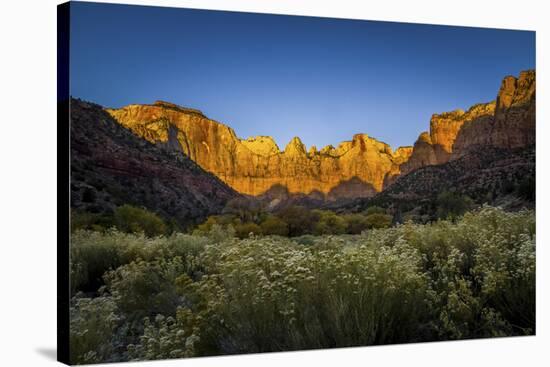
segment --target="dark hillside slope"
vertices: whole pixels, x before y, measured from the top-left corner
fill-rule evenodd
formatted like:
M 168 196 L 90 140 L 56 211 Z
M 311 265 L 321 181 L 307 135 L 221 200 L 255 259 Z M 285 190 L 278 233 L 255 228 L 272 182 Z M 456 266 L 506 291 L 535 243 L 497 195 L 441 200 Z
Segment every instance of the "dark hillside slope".
M 330 208 L 339 211 L 363 211 L 369 206 L 374 205 L 406 211 L 416 210 L 422 214 L 433 215 L 438 195 L 443 192 L 452 192 L 469 197 L 477 204 L 490 204 L 504 207 L 511 210 L 534 207 L 535 157 L 535 145 L 523 148 L 515 149 L 503 149 L 489 146 L 471 151 L 463 156 L 444 164 L 428 166 L 417 169 L 399 178 L 389 187 L 371 199 L 359 199 L 349 202 L 335 205 Z
M 101 106 L 72 98 L 71 103 L 71 208 L 79 210 L 98 213 L 110 213 L 116 207 L 123 204 L 130 204 L 147 208 L 168 220 L 175 220 L 182 228 L 201 221 L 209 215 L 220 212 L 227 201 L 239 195 L 215 176 L 205 171 L 181 152 L 163 148 L 138 137 L 115 121 Z

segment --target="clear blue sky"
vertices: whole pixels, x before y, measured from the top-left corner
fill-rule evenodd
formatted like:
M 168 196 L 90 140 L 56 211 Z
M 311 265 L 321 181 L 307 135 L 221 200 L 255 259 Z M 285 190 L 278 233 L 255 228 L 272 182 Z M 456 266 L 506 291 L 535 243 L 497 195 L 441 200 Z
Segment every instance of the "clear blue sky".
M 413 144 L 420 132 L 428 129 L 431 115 L 494 99 L 504 76 L 535 67 L 535 36 L 534 32 L 301 17 L 72 2 L 71 12 L 71 95 L 110 107 L 119 107 L 133 103 L 150 103 L 159 99 L 202 110 L 209 117 L 233 127 L 239 137 L 271 134 L 282 149 L 293 136 L 299 136 L 305 144 L 320 147 L 350 139 L 354 133 L 364 132 L 395 147 Z

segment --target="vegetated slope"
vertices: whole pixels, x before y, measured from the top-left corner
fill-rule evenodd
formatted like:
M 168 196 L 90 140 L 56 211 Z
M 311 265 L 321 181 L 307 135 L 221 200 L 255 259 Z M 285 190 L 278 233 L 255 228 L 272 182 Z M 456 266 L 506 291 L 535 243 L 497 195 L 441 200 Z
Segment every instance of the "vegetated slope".
M 207 216 L 221 211 L 227 201 L 239 195 L 212 174 L 205 171 L 181 152 L 157 146 L 137 136 L 116 122 L 101 106 L 75 99 L 71 99 L 71 207 L 78 210 L 100 213 L 109 213 L 117 206 L 124 204 L 131 204 L 144 207 L 159 214 L 166 219 L 175 221 L 182 227 L 201 221 Z
M 513 210 L 534 207 L 535 173 L 535 146 L 531 145 L 525 148 L 511 149 L 504 149 L 489 146 L 473 150 L 459 158 L 448 162 L 444 164 L 421 167 L 399 178 L 385 190 L 372 198 L 355 200 L 342 204 L 333 205 L 332 209 L 340 211 L 361 211 L 371 205 L 378 205 L 396 210 L 407 211 L 415 210 L 423 214 L 434 215 L 437 197 L 443 192 L 453 192 L 471 198 L 475 203 L 497 205 Z

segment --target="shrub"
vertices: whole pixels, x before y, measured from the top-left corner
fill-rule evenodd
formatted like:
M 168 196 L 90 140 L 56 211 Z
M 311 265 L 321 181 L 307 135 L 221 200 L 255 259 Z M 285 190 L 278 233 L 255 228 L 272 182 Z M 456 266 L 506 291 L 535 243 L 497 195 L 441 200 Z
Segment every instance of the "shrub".
M 112 215 L 96 213 L 84 212 L 76 211 L 71 209 L 71 216 L 70 220 L 72 232 L 79 230 L 85 230 L 104 231 L 110 228 L 115 226 L 114 221 Z
M 426 271 L 430 273 L 433 280 L 434 308 L 437 320 L 434 325 L 441 339 L 451 339 L 532 334 L 535 329 L 535 217 L 533 212 L 525 211 L 511 214 L 488 206 L 476 212 L 466 214 L 456 225 L 449 222 L 439 222 L 428 225 L 416 225 L 408 224 L 399 228 L 398 233 L 402 233 L 412 245 L 423 253 Z
M 318 219 L 319 219 L 317 213 L 300 206 L 292 206 L 282 210 L 277 214 L 282 220 L 288 224 L 289 232 L 289 236 L 299 236 L 305 234 L 309 234 L 313 233 L 313 228 Z
M 303 236 L 295 237 L 294 236 L 293 241 L 301 245 L 311 246 L 315 244 L 318 237 L 317 236 L 309 235 L 301 235 Z
M 97 232 L 85 232 L 79 231 L 71 236 L 70 255 L 70 271 L 71 293 L 74 294 L 78 291 L 83 291 L 87 292 L 96 291 L 103 284 L 102 277 L 105 272 L 110 269 L 114 269 L 121 265 L 121 261 L 118 250 L 115 235 L 112 237 L 103 235 Z
M 341 234 L 345 233 L 347 225 L 345 220 L 333 212 L 317 210 L 313 212 L 318 218 L 317 222 L 314 225 L 313 230 L 313 234 L 317 235 L 332 234 Z
M 203 223 L 198 225 L 196 229 L 193 231 L 193 235 L 206 236 L 216 242 L 219 242 L 235 236 L 235 227 L 240 224 L 241 224 L 240 220 L 231 215 L 224 215 L 220 216 L 211 216 Z
M 473 201 L 469 197 L 461 195 L 457 193 L 453 192 L 443 192 L 438 195 L 436 202 L 437 208 L 437 214 L 438 218 L 443 219 L 449 219 L 454 220 L 469 210 L 473 207 Z
M 374 228 L 386 228 L 390 226 L 392 222 L 392 216 L 387 214 L 378 213 L 374 213 L 366 216 L 365 220 L 366 222 L 367 228 L 371 229 Z
M 335 238 L 330 250 L 317 250 L 306 247 L 297 248 L 292 242 L 265 238 L 227 242 L 220 246 L 207 248 L 204 259 L 212 274 L 195 283 L 188 283 L 184 290 L 186 296 L 196 300 L 206 296 L 210 302 L 192 302 L 198 306 L 193 311 L 201 316 L 209 326 L 200 329 L 209 331 L 201 336 L 204 341 L 217 341 L 217 347 L 225 353 L 293 350 L 302 348 L 377 344 L 389 342 L 420 340 L 423 335 L 417 331 L 427 322 L 426 299 L 429 287 L 428 279 L 420 270 L 421 258 L 418 252 L 403 242 L 391 247 L 374 248 L 365 245 L 341 252 L 342 242 Z M 217 326 L 221 318 L 225 327 Z
M 393 227 L 366 231 L 359 235 L 305 235 L 291 239 L 277 236 L 238 239 L 223 232 L 226 228 L 214 223 L 208 236 L 175 235 L 154 238 L 114 231 L 100 232 L 78 231 L 72 235 L 76 248 L 71 260 L 80 265 L 83 278 L 90 278 L 88 271 L 99 273 L 106 267 L 114 269 L 105 274 L 106 285 L 98 298 L 74 298 L 71 307 L 71 328 L 72 358 L 80 363 L 149 358 L 163 358 L 304 349 L 499 336 L 535 334 L 535 211 L 506 212 L 498 208 L 484 207 L 474 212 L 468 212 L 454 221 L 442 220 L 423 225 L 410 222 Z M 93 255 L 95 245 L 102 256 Z M 120 348 L 128 345 L 127 353 Z M 320 218 L 328 213 L 316 213 Z M 386 214 L 372 213 L 368 217 Z
M 380 214 L 386 214 L 386 210 L 384 208 L 377 206 L 371 206 L 367 208 L 365 212 L 365 215 Z
M 258 235 L 262 233 L 262 230 L 260 226 L 252 222 L 247 222 L 245 223 L 240 223 L 235 226 L 235 235 L 239 238 L 247 238 L 251 235 L 250 234 L 254 235 Z
M 263 206 L 261 202 L 253 198 L 245 197 L 238 197 L 228 201 L 223 211 L 224 214 L 228 214 L 233 216 L 237 218 L 242 222 L 257 222 L 259 219 L 259 217 L 263 211 Z
M 218 221 L 217 216 L 209 216 L 206 221 L 202 223 L 197 226 L 196 230 L 198 234 L 207 234 L 211 230 L 214 225 L 219 225 Z
M 262 222 L 260 225 L 263 235 L 271 235 L 288 236 L 289 231 L 288 224 L 278 217 L 273 215 L 268 215 Z
M 234 237 L 236 235 L 234 227 L 231 225 L 223 226 L 215 223 L 207 234 L 208 238 L 210 238 L 213 242 L 218 243 Z
M 150 318 L 145 318 L 144 323 L 144 331 L 137 345 L 132 344 L 128 345 L 128 350 L 130 359 L 135 361 L 174 358 L 180 358 L 191 357 L 195 355 L 194 344 L 201 339 L 193 333 L 199 330 L 187 329 L 188 323 L 183 310 L 179 310 L 175 318 L 171 316 L 165 317 L 160 314 L 155 317 L 152 322 Z
M 104 362 L 108 361 L 112 355 L 114 350 L 113 341 L 114 332 L 121 319 L 117 314 L 116 305 L 110 297 L 98 297 L 93 299 L 89 298 L 75 298 L 71 301 L 70 316 L 70 360 L 71 364 L 87 364 Z
M 71 235 L 70 258 L 71 280 L 71 289 L 73 294 L 77 291 L 92 292 L 97 291 L 100 286 L 104 284 L 103 277 L 105 272 L 116 269 L 120 266 L 139 259 L 150 261 L 159 258 L 171 258 L 179 256 L 186 265 L 191 268 L 194 260 L 212 239 L 200 236 L 192 236 L 179 233 L 167 237 L 151 238 L 146 237 L 142 234 L 128 234 L 115 231 L 104 233 L 88 231 L 77 231 Z
M 175 279 L 182 274 L 186 273 L 190 270 L 179 256 L 169 260 L 161 258 L 151 261 L 138 260 L 122 266 L 105 274 L 106 289 L 110 292 L 119 309 L 126 315 L 129 320 L 140 320 L 144 317 L 158 314 L 171 315 L 175 313 L 177 307 L 182 301 L 176 292 Z
M 114 216 L 115 223 L 118 229 L 124 232 L 131 233 L 142 232 L 149 236 L 156 236 L 164 234 L 167 232 L 167 227 L 163 220 L 155 214 L 150 212 L 145 209 L 135 207 L 128 205 L 124 205 L 115 209 Z
M 353 234 L 359 234 L 369 228 L 369 223 L 365 215 L 359 214 L 348 214 L 343 216 L 346 223 L 346 233 Z

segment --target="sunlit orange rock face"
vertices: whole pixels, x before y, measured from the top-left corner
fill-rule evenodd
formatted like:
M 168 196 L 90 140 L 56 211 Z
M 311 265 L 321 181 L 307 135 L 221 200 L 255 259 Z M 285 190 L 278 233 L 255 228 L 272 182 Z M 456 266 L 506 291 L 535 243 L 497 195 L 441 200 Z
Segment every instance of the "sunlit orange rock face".
M 130 105 L 120 109 L 111 109 L 107 110 L 115 119 L 138 135 L 154 143 L 181 150 L 204 169 L 213 173 L 237 191 L 246 194 L 258 196 L 283 187 L 290 193 L 317 194 L 327 199 L 346 197 L 361 197 L 370 196 L 382 190 L 386 174 L 391 171 L 399 172 L 399 165 L 406 160 L 412 152 L 412 148 L 401 148 L 393 152 L 390 146 L 364 134 L 357 134 L 349 141 L 342 142 L 336 147 L 328 146 L 318 150 L 312 146 L 308 152 L 305 146 L 298 137 L 293 138 L 282 151 L 270 136 L 262 136 L 240 139 L 230 127 L 205 117 L 200 111 L 183 108 L 169 103 L 159 101 L 151 105 Z
M 520 72 L 519 78 L 508 76 L 503 79 L 496 101 L 474 105 L 467 112 L 460 110 L 433 115 L 430 122 L 430 132 L 421 134 L 415 144 L 411 158 L 400 167 L 402 175 L 427 165 L 441 164 L 460 157 L 472 150 L 490 146 L 511 149 L 523 147 L 535 143 L 535 86 L 536 75 L 534 70 Z
M 448 162 L 453 152 L 456 139 L 463 126 L 468 123 L 474 120 L 494 115 L 495 107 L 495 102 L 473 105 L 468 111 L 458 110 L 432 115 L 430 123 L 430 131 L 421 133 L 414 145 L 413 152 L 409 160 L 401 166 L 402 173 L 407 173 L 418 168 L 430 165 L 440 164 Z
M 487 117 L 475 119 L 464 125 L 457 137 L 454 145 L 453 158 L 460 157 L 470 150 L 487 145 L 511 149 L 524 147 L 535 143 L 536 113 L 536 75 L 534 70 L 521 72 L 518 78 L 511 76 L 504 78 L 497 96 L 494 115 Z
M 313 146 L 308 150 L 298 137 L 293 138 L 282 151 L 270 136 L 262 136 L 240 139 L 230 127 L 208 118 L 200 111 L 182 107 L 166 102 L 158 101 L 150 105 L 131 105 L 118 109 L 106 109 L 118 122 L 131 130 L 137 135 L 168 149 L 179 149 L 206 170 L 213 173 L 238 192 L 256 196 L 280 190 L 313 195 L 327 199 L 371 196 L 394 182 L 399 176 L 421 167 L 445 163 L 462 155 L 477 146 L 487 144 L 505 148 L 513 148 L 535 143 L 535 71 L 527 71 L 520 74 L 519 78 L 505 77 L 495 102 L 474 105 L 467 111 L 459 110 L 433 115 L 430 122 L 430 131 L 421 133 L 413 147 L 401 147 L 393 151 L 390 146 L 364 134 L 357 134 L 349 141 L 341 142 L 336 148 L 330 145 L 318 150 Z

